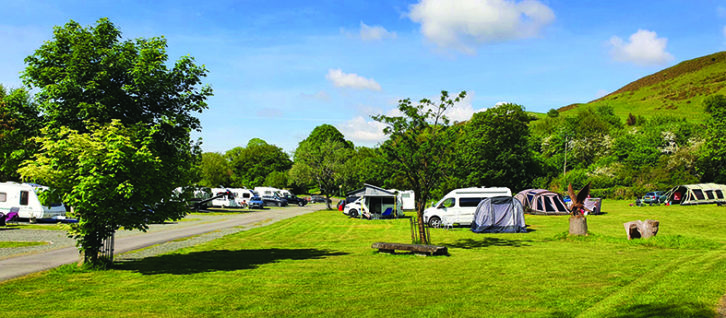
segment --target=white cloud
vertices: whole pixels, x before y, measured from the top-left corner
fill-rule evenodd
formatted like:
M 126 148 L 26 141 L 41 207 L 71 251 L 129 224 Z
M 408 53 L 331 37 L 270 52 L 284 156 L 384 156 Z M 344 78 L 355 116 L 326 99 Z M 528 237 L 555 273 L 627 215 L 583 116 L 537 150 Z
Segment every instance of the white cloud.
M 340 69 L 330 69 L 325 77 L 329 80 L 337 87 L 347 87 L 357 89 L 367 89 L 379 91 L 381 90 L 381 86 L 374 80 L 365 78 L 354 73 L 345 73 Z
M 518 2 L 510 0 L 423 0 L 410 7 L 409 18 L 413 21 L 421 24 L 421 31 L 427 39 L 444 48 L 453 48 L 471 54 L 475 53 L 475 46 L 483 43 L 500 42 L 514 39 L 529 38 L 538 35 L 541 29 L 552 22 L 555 18 L 553 11 L 547 6 L 536 0 L 526 0 Z
M 610 39 L 611 51 L 612 56 L 616 61 L 633 63 L 639 65 L 661 65 L 675 59 L 670 53 L 666 52 L 667 38 L 658 38 L 656 32 L 640 29 L 629 37 L 629 42 L 624 42 L 621 38 L 614 36 Z
M 381 26 L 370 26 L 360 21 L 360 35 L 361 39 L 369 41 L 374 40 L 381 40 L 389 38 L 394 40 L 397 36 L 395 32 L 391 32 L 387 30 Z
M 387 138 L 383 131 L 386 126 L 385 124 L 372 120 L 367 120 L 361 115 L 341 124 L 338 128 L 344 134 L 346 138 L 351 140 L 354 142 L 379 142 L 383 141 Z

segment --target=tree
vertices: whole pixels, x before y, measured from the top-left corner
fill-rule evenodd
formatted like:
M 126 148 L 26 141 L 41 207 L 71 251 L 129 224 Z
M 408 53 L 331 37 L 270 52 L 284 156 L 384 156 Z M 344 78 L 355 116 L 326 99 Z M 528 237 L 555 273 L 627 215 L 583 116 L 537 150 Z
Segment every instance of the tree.
M 435 103 L 428 99 L 423 99 L 415 106 L 410 99 L 399 100 L 398 108 L 403 116 L 396 116 L 376 115 L 373 119 L 387 125 L 383 132 L 390 137 L 380 147 L 384 157 L 392 171 L 394 177 L 401 177 L 405 182 L 406 187 L 413 190 L 415 194 L 419 239 L 423 243 L 430 243 L 425 234 L 423 219 L 423 211 L 427 202 L 431 196 L 431 192 L 446 175 L 450 167 L 454 147 L 452 145 L 454 137 L 449 128 L 449 120 L 444 114 L 446 110 L 450 108 L 466 96 L 464 91 L 454 98 L 450 98 L 447 91 L 442 91 L 439 102 Z
M 160 38 L 121 41 L 121 32 L 107 19 L 99 19 L 95 26 L 84 28 L 72 20 L 63 27 L 55 27 L 53 37 L 26 59 L 27 66 L 22 76 L 26 85 L 37 88 L 39 107 L 48 120 L 38 141 L 43 146 L 32 161 L 26 161 L 21 171 L 22 178 L 37 180 L 50 186 L 70 204 L 79 220 L 71 231 L 84 255 L 84 261 L 93 266 L 102 264 L 97 255 L 101 240 L 119 228 L 146 230 L 148 222 L 182 218 L 186 210 L 173 199 L 173 188 L 190 185 L 194 172 L 193 166 L 200 158 L 200 148 L 190 140 L 190 130 L 200 130 L 200 124 L 194 113 L 207 108 L 206 98 L 212 94 L 210 87 L 201 85 L 201 78 L 206 76 L 206 68 L 195 64 L 190 56 L 180 58 L 171 69 L 167 67 L 166 39 Z
M 559 117 L 560 113 L 555 109 L 550 109 L 547 113 L 548 117 L 553 118 Z
M 257 186 L 267 185 L 265 181 L 269 174 L 275 172 L 283 172 L 288 170 L 292 167 L 292 162 L 287 154 L 279 147 L 269 144 L 258 138 L 254 138 L 249 141 L 247 147 L 236 147 L 230 150 L 225 154 L 225 158 L 229 161 L 232 172 L 232 185 L 253 188 Z
M 344 139 L 343 135 L 334 127 L 330 125 L 325 124 L 315 128 L 307 138 L 299 143 L 294 156 L 295 160 L 290 172 L 291 179 L 296 183 L 312 184 L 316 185 L 327 199 L 327 208 L 331 210 L 330 199 L 331 195 L 337 193 L 344 182 L 346 169 L 346 163 L 353 155 L 352 143 Z
M 222 154 L 214 152 L 207 152 L 202 154 L 200 170 L 201 181 L 199 181 L 199 185 L 212 188 L 216 187 L 229 185 L 231 181 L 232 172 L 227 161 Z
M 702 181 L 710 181 L 718 183 L 726 183 L 726 137 L 723 132 L 726 131 L 726 96 L 722 95 L 708 96 L 704 101 L 704 106 L 707 112 L 711 113 L 711 117 L 707 123 L 706 140 L 703 146 L 703 151 L 698 164 L 699 169 L 702 174 Z
M 523 189 L 529 187 L 533 179 L 538 176 L 540 170 L 528 142 L 529 136 L 528 124 L 530 120 L 529 116 L 520 105 L 512 104 L 502 104 L 495 107 L 490 108 L 483 112 L 475 113 L 472 118 L 465 126 L 463 135 L 457 147 L 457 177 L 461 179 L 464 186 L 505 186 L 517 189 Z
M 33 101 L 30 94 L 25 89 L 13 89 L 7 92 L 4 87 L 0 84 L 0 182 L 9 181 L 19 181 L 20 177 L 17 170 L 22 162 L 30 158 L 37 149 L 37 145 L 31 139 L 39 134 L 39 130 L 43 125 L 43 120 L 38 111 L 37 106 Z

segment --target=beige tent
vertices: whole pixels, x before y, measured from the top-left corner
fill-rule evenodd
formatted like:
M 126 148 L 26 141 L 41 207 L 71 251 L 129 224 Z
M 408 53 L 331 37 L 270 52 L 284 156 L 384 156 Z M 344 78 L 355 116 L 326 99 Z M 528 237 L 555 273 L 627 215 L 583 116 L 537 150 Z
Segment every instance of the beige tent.
M 666 193 L 666 201 L 672 204 L 688 205 L 709 204 L 722 204 L 726 203 L 726 185 L 711 183 L 705 183 L 703 184 L 698 184 L 680 185 L 673 188 Z

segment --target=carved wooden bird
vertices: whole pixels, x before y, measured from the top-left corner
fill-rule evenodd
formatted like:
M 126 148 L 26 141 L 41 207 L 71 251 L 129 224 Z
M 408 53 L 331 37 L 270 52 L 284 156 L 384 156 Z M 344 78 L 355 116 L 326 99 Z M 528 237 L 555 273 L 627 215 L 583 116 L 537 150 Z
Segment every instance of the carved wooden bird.
M 577 195 L 575 195 L 574 191 L 571 184 L 568 185 L 568 193 L 572 201 L 572 204 L 570 208 L 571 212 L 570 214 L 574 216 L 579 214 L 581 210 L 586 210 L 584 211 L 592 212 L 591 210 L 585 207 L 584 203 L 588 196 L 589 196 L 591 183 L 589 183 L 581 189 Z

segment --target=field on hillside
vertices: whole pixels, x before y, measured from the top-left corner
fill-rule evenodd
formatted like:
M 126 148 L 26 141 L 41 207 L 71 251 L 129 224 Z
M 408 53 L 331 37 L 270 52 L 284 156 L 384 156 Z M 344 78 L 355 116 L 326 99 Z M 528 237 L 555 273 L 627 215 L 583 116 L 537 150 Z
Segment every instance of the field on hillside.
M 373 242 L 382 241 L 409 243 L 409 219 L 367 221 L 348 218 L 336 211 L 322 211 L 290 219 L 265 227 L 242 232 L 170 254 L 117 264 L 113 270 L 97 272 L 83 271 L 71 265 L 45 273 L 0 284 L 0 294 L 13 296 L 0 301 L 2 315 L 89 317 L 147 316 L 356 316 L 378 317 L 382 316 L 625 317 L 714 317 L 719 300 L 726 292 L 726 233 L 722 230 L 726 207 L 706 206 L 683 207 L 677 206 L 629 207 L 628 202 L 606 200 L 603 204 L 604 215 L 587 217 L 591 236 L 573 239 L 567 238 L 568 216 L 525 216 L 530 232 L 517 234 L 474 234 L 464 228 L 430 230 L 434 243 L 448 245 L 450 256 L 427 257 L 379 254 L 370 247 Z M 653 219 L 662 221 L 659 235 L 649 240 L 627 241 L 622 222 Z

